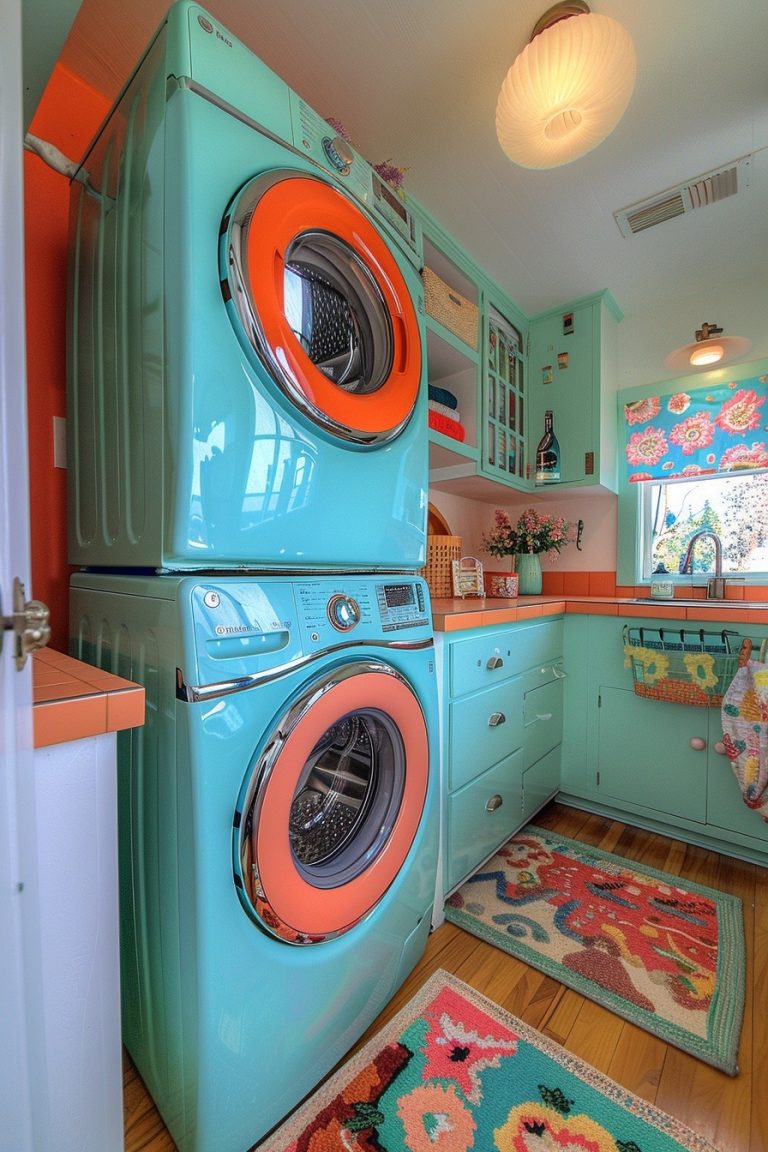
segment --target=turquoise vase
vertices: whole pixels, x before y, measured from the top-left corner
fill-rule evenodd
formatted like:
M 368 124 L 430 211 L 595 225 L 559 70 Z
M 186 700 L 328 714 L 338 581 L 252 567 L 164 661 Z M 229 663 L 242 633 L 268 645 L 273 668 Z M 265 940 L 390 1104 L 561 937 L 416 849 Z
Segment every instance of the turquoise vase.
M 542 590 L 542 574 L 539 554 L 519 553 L 516 556 L 516 569 L 519 578 L 518 595 L 531 595 L 540 594 Z

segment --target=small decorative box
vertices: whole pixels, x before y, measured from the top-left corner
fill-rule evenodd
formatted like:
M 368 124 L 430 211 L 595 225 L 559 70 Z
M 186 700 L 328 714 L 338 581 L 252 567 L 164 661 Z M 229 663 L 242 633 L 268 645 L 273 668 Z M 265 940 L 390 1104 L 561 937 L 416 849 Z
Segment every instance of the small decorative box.
M 500 598 L 517 598 L 519 578 L 517 573 L 509 574 L 486 572 L 484 576 L 486 593 L 489 597 Z

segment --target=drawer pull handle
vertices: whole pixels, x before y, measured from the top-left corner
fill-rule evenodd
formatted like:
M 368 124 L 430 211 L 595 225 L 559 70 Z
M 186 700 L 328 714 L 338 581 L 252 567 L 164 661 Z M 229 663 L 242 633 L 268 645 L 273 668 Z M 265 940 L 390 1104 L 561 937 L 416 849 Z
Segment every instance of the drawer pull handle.
M 556 665 L 552 667 L 552 671 L 555 679 L 563 679 L 567 678 L 567 672 L 561 667 Z
M 488 800 L 485 807 L 488 812 L 493 812 L 502 806 L 503 802 L 502 795 L 496 794 L 491 797 Z
M 506 721 L 506 715 L 502 712 L 495 712 L 489 716 L 488 723 L 489 727 L 495 727 L 504 724 Z
M 552 713 L 546 713 L 544 714 L 537 714 L 535 718 L 537 722 L 540 721 L 548 721 L 552 719 L 553 715 Z
M 503 666 L 503 660 L 501 656 L 497 655 L 492 655 L 487 661 L 486 666 L 488 670 L 495 670 Z

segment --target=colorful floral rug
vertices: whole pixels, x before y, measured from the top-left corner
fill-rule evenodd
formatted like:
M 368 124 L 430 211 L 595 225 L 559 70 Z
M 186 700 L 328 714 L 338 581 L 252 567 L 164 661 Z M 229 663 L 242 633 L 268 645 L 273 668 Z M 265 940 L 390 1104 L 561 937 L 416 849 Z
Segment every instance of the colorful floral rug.
M 261 1146 L 262 1152 L 634 1152 L 716 1152 L 712 1145 L 648 1102 L 641 1100 L 447 973 L 438 970 L 404 1009 Z
M 529 824 L 448 899 L 445 911 L 448 920 L 529 964 L 666 1041 L 734 1076 L 744 1001 L 745 971 L 742 907 L 740 899 L 631 862 Z

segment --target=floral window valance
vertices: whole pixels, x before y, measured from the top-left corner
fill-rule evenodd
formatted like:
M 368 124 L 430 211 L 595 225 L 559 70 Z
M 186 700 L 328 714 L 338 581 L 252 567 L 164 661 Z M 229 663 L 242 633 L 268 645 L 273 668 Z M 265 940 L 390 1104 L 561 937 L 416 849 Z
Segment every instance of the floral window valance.
M 711 388 L 677 392 L 669 396 L 653 397 L 624 404 L 627 479 L 632 482 L 694 476 L 768 467 L 768 375 Z

